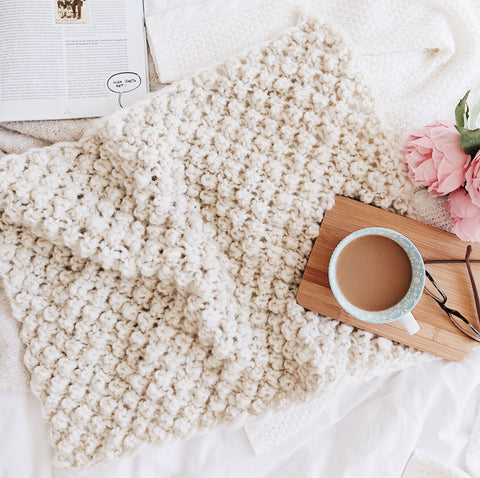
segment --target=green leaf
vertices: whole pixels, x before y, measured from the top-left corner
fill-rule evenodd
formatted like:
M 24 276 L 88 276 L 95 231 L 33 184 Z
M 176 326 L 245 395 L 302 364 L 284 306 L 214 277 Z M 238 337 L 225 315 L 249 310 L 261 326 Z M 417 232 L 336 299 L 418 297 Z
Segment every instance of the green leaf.
M 455 110 L 456 125 L 461 128 L 465 127 L 465 111 L 467 112 L 466 115 L 468 120 L 468 105 L 466 108 L 466 102 L 470 91 L 469 89 L 465 95 L 459 102 L 456 107 Z
M 459 131 L 460 135 L 461 146 L 465 153 L 470 155 L 473 157 L 480 149 L 480 128 L 472 130 L 467 129 L 467 128 L 455 126 L 458 131 Z

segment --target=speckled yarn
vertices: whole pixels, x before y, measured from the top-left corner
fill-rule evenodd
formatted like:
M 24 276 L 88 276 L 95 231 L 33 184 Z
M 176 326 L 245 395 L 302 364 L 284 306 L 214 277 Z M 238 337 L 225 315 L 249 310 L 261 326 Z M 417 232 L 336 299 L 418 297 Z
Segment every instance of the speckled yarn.
M 338 193 L 405 214 L 410 189 L 399 153 L 392 150 L 342 37 L 330 27 L 308 19 L 282 36 L 208 71 L 167 88 L 144 103 L 104 120 L 77 143 L 64 143 L 0 159 L 0 273 L 15 316 L 21 323 L 33 393 L 39 398 L 59 465 L 83 469 L 132 452 L 146 443 L 158 443 L 284 408 L 345 382 L 372 376 L 422 360 L 426 355 L 305 310 L 294 299 L 324 211 L 331 207 Z

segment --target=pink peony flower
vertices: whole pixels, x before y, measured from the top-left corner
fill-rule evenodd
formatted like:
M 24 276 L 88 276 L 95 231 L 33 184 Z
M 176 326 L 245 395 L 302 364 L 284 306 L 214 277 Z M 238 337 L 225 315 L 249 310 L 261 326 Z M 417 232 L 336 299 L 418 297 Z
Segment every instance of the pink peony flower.
M 434 124 L 428 125 L 415 131 L 409 136 L 405 145 L 407 163 L 410 177 L 415 184 L 428 187 L 429 193 L 433 196 L 445 195 L 457 189 L 465 183 L 465 174 L 471 159 L 463 150 L 460 143 L 460 135 L 452 123 L 440 122 L 436 121 Z
M 467 241 L 480 242 L 480 208 L 473 203 L 469 194 L 462 187 L 454 192 L 450 193 L 448 199 L 446 207 L 451 216 L 454 226 L 454 232 L 460 239 Z
M 480 208 L 480 150 L 475 156 L 466 172 L 466 188 L 471 198 L 472 203 Z

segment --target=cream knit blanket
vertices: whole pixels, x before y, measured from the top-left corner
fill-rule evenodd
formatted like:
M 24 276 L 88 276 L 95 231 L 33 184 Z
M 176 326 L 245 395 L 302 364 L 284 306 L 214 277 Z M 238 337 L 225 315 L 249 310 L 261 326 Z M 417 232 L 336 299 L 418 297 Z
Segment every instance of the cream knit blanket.
M 359 75 L 343 38 L 329 27 L 309 19 L 278 38 L 218 67 L 164 89 L 152 99 L 102 121 L 76 143 L 63 143 L 0 159 L 0 273 L 15 317 L 22 322 L 22 337 L 26 347 L 25 360 L 49 427 L 58 465 L 85 468 L 132 452 L 146 443 L 187 436 L 223 424 L 239 423 L 247 416 L 285 408 L 348 381 L 372 376 L 421 360 L 425 354 L 304 310 L 294 298 L 324 211 L 331 207 L 337 193 L 405 214 L 411 192 L 399 152 L 394 151 L 375 114 L 373 103 Z

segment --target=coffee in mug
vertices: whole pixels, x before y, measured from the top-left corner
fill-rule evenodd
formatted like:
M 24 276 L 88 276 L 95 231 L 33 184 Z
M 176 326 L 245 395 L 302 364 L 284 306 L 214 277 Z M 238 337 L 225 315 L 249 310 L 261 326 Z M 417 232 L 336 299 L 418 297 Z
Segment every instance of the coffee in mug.
M 378 311 L 390 308 L 399 302 L 407 294 L 412 278 L 412 267 L 407 254 L 401 246 L 390 238 L 378 235 L 366 235 L 353 240 L 344 247 L 338 257 L 336 267 L 336 277 L 338 285 L 344 296 L 350 303 L 361 309 L 369 311 Z
M 409 334 L 417 333 L 419 327 L 411 312 L 422 295 L 425 282 L 425 270 L 423 260 L 418 250 L 410 240 L 394 230 L 376 227 L 358 230 L 344 238 L 335 249 L 330 260 L 329 269 L 329 280 L 331 289 L 337 301 L 345 310 L 358 319 L 373 323 L 386 323 L 397 320 Z

